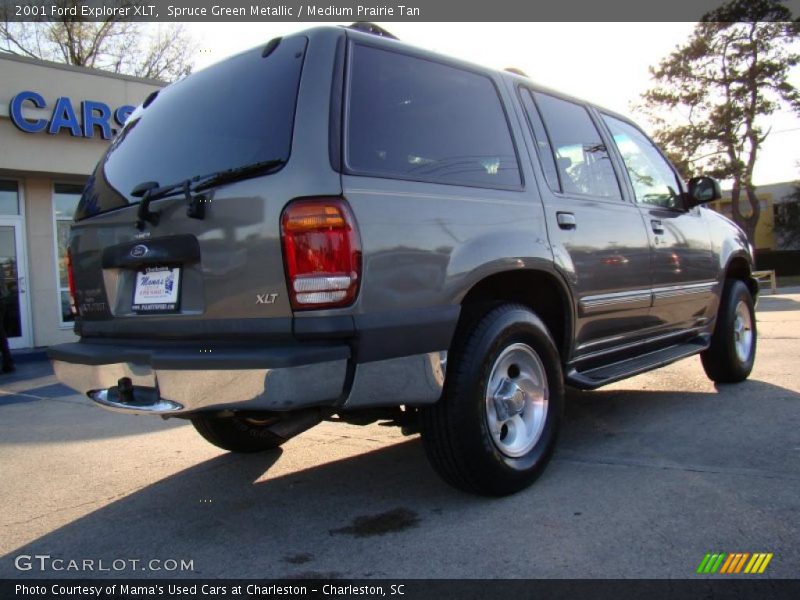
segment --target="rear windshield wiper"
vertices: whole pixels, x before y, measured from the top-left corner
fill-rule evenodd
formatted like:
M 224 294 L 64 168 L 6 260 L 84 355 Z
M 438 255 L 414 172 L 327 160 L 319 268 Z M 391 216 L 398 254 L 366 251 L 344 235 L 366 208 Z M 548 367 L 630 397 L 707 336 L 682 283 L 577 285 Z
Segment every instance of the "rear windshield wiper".
M 136 227 L 143 231 L 146 221 L 156 226 L 159 221 L 159 213 L 150 211 L 149 206 L 151 201 L 184 193 L 187 203 L 187 217 L 202 219 L 205 215 L 205 199 L 199 192 L 220 185 L 249 178 L 270 172 L 282 166 L 287 162 L 283 159 L 270 159 L 204 175 L 197 176 L 164 186 L 160 186 L 157 182 L 151 181 L 143 182 L 134 187 L 131 193 L 134 197 L 142 197 L 137 213 Z
M 237 167 L 203 176 L 196 177 L 189 181 L 193 181 L 192 191 L 199 191 L 219 185 L 252 177 L 270 172 L 282 166 L 287 162 L 283 159 L 269 159 L 271 160 L 262 161 Z

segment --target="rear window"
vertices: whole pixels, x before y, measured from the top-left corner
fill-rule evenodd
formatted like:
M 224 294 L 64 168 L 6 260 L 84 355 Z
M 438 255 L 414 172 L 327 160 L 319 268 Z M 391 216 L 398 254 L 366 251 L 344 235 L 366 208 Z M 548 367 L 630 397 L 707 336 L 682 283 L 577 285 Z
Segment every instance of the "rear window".
M 295 110 L 302 67 L 307 41 L 305 37 L 284 38 L 271 54 L 263 58 L 263 47 L 248 51 L 205 69 L 161 90 L 136 109 L 110 147 L 87 186 L 76 213 L 76 220 L 139 201 L 130 192 L 141 182 L 154 181 L 163 187 L 190 178 L 272 159 L 289 160 Z
M 516 153 L 500 98 L 492 81 L 484 75 L 431 61 L 356 44 L 351 55 L 345 154 L 347 171 L 355 174 L 481 187 L 518 188 L 521 182 Z

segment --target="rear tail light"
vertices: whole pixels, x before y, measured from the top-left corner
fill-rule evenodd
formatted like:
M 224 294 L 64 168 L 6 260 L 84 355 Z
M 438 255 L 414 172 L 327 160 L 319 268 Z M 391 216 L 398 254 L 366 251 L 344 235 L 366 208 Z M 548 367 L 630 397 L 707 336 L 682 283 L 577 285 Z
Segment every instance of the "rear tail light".
M 340 198 L 320 198 L 294 201 L 285 208 L 281 220 L 281 228 L 286 274 L 292 306 L 296 310 L 340 307 L 353 303 L 358 291 L 361 267 L 361 250 L 357 227 L 346 201 Z
M 76 301 L 76 291 L 73 268 L 73 263 L 70 250 L 68 248 L 66 255 L 66 267 L 71 310 L 73 314 L 77 315 L 78 313 Z

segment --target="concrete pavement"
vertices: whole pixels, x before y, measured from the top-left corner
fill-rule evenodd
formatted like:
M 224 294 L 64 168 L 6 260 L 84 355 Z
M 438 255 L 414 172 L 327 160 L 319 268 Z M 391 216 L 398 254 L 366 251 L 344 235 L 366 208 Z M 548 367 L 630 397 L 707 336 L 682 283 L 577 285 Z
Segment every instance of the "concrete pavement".
M 325 423 L 287 443 L 281 450 L 256 456 L 231 456 L 206 443 L 184 421 L 120 415 L 102 411 L 56 383 L 46 363 L 22 363 L 17 373 L 0 381 L 0 577 L 80 576 L 323 577 L 605 577 L 691 577 L 706 552 L 773 552 L 765 577 L 796 577 L 800 566 L 800 351 L 800 293 L 762 297 L 758 312 L 759 346 L 755 372 L 745 384 L 716 387 L 705 377 L 697 357 L 590 393 L 570 392 L 564 433 L 552 464 L 532 489 L 502 500 L 471 497 L 443 485 L 427 464 L 419 438 L 403 438 L 398 430 L 377 425 L 362 427 Z M 192 572 L 131 570 L 96 572 L 16 570 L 15 556 L 38 554 L 77 560 L 102 560 L 107 567 L 116 559 L 192 561 Z

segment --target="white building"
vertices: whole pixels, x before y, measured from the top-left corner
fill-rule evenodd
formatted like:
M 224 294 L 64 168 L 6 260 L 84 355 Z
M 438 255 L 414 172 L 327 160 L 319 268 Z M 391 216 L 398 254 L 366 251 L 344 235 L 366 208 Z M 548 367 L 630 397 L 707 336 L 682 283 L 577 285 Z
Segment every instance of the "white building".
M 38 347 L 74 340 L 63 259 L 66 234 L 84 183 L 109 143 L 108 139 L 117 131 L 130 111 L 164 83 L 95 70 L 0 54 L 0 221 L 0 278 L 7 289 L 5 327 L 12 349 Z

